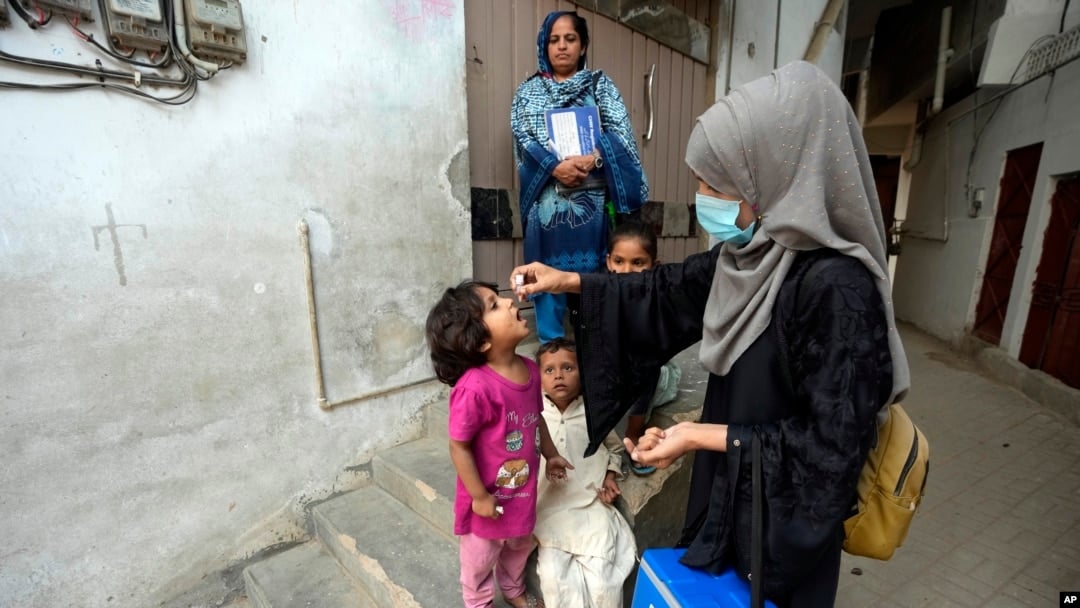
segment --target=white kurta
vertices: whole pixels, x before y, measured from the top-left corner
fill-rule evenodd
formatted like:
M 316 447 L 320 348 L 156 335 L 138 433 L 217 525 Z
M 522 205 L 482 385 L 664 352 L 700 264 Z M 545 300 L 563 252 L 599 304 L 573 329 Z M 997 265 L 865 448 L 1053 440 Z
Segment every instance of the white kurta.
M 586 459 L 582 457 L 588 442 L 585 409 L 580 396 L 563 413 L 545 396 L 543 414 L 555 446 L 574 466 L 564 482 L 552 483 L 544 477 L 539 478 L 536 526 L 534 532 L 539 544 L 537 567 L 546 605 L 562 608 L 622 608 L 622 585 L 636 562 L 636 547 L 632 531 L 626 521 L 614 506 L 604 504 L 597 494 L 609 470 L 622 479 L 621 465 L 624 448 L 616 433 L 610 433 L 595 454 Z

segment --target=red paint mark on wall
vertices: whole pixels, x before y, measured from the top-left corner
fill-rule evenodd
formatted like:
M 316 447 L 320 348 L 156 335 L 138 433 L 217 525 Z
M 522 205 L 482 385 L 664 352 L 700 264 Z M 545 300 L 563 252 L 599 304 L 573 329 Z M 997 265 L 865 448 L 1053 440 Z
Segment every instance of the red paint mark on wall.
M 390 13 L 398 29 L 409 39 L 414 42 L 422 40 L 427 32 L 427 27 L 430 22 L 452 18 L 456 9 L 454 0 L 420 0 L 418 4 L 415 0 L 394 0 L 387 2 L 390 6 Z
M 422 10 L 425 17 L 448 18 L 453 16 L 454 12 L 454 3 L 450 0 L 421 0 Z

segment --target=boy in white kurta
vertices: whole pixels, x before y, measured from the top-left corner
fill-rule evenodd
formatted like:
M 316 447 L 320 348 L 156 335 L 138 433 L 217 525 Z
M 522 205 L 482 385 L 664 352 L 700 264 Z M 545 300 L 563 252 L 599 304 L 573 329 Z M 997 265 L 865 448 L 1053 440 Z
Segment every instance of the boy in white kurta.
M 609 434 L 600 448 L 589 458 L 582 457 L 588 442 L 585 413 L 575 346 L 571 340 L 561 338 L 542 344 L 537 354 L 544 397 L 543 416 L 558 451 L 574 465 L 566 480 L 553 483 L 543 478 L 539 478 L 536 526 L 533 530 L 539 544 L 537 569 L 545 604 L 562 608 L 623 608 L 623 583 L 635 565 L 636 547 L 632 530 L 613 504 L 620 493 L 617 480 L 623 477 L 621 470 L 623 446 L 616 433 Z

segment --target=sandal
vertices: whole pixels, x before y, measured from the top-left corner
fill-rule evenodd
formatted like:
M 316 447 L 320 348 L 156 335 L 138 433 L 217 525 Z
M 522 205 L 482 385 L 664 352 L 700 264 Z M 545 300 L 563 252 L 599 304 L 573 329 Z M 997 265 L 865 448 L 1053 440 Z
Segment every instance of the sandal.
M 656 467 L 649 465 L 643 465 L 631 462 L 630 466 L 630 470 L 635 474 L 639 476 L 645 476 L 650 475 L 656 471 Z
M 525 602 L 525 608 L 545 608 L 545 604 L 541 599 L 530 593 L 526 592 L 523 596 L 519 596 L 513 599 L 518 599 L 524 596 Z M 513 603 L 508 599 L 505 601 L 513 607 Z

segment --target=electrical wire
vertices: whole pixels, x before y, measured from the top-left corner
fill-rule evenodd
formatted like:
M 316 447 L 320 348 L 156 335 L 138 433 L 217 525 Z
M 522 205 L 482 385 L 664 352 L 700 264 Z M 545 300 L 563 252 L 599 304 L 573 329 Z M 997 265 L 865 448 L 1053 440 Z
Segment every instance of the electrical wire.
M 0 49 L 0 60 L 15 64 L 55 70 L 65 71 L 97 78 L 106 78 L 126 81 L 132 83 L 142 83 L 161 86 L 175 86 L 184 87 L 188 86 L 188 79 L 179 80 L 138 72 L 127 72 L 98 68 L 98 69 L 61 62 L 24 57 L 8 53 Z
M 6 81 L 0 81 L 0 88 L 63 92 L 97 87 L 129 94 L 144 99 L 168 105 L 181 105 L 190 101 L 197 91 L 197 80 L 186 73 L 183 79 L 166 78 L 151 74 L 124 72 L 100 68 L 100 61 L 97 69 L 60 62 L 23 57 L 0 50 L 0 61 L 39 68 L 93 77 L 97 82 L 86 82 L 50 84 L 25 83 Z M 180 91 L 174 96 L 158 96 L 139 89 L 144 84 L 159 86 L 181 87 Z M 122 80 L 136 86 L 128 86 L 105 81 L 107 79 Z
M 92 78 L 94 81 L 45 84 L 7 81 L 0 81 L 0 89 L 33 90 L 48 92 L 63 92 L 99 88 L 122 93 L 163 104 L 180 105 L 190 102 L 196 94 L 198 81 L 211 79 L 218 71 L 233 68 L 233 61 L 224 61 L 220 64 L 202 61 L 194 56 L 185 56 L 182 42 L 177 39 L 178 31 L 184 31 L 177 23 L 177 3 L 172 0 L 162 2 L 167 40 L 163 47 L 160 60 L 154 61 L 157 52 L 150 54 L 151 62 L 132 59 L 135 49 L 129 55 L 119 51 L 110 38 L 108 47 L 97 41 L 93 34 L 80 28 L 78 16 L 66 18 L 75 35 L 93 46 L 107 57 L 128 65 L 157 70 L 166 68 L 174 64 L 181 73 L 181 79 L 137 70 L 130 71 L 104 68 L 99 58 L 94 67 L 17 55 L 0 49 L 0 62 Z M 35 2 L 33 6 L 38 13 L 37 20 L 26 11 L 30 5 L 22 6 L 23 0 L 11 0 L 13 8 L 32 30 L 50 23 L 53 15 L 50 10 L 48 17 Z M 157 87 L 177 87 L 181 90 L 174 95 L 159 96 L 141 89 L 146 85 Z M 103 0 L 99 0 L 99 7 L 104 15 Z
M 17 15 L 25 21 L 30 29 L 36 29 L 47 24 L 49 21 L 41 22 L 33 17 L 27 12 L 26 8 L 21 5 L 21 0 L 11 0 L 10 5 L 11 3 L 12 8 Z
M 130 59 L 135 53 L 135 49 L 131 49 L 131 53 L 125 56 L 117 50 L 114 44 L 115 37 L 107 37 L 108 42 L 111 50 L 106 48 L 95 40 L 92 34 L 88 34 L 88 40 L 103 52 L 137 66 L 144 67 L 160 68 L 168 66 L 172 59 L 167 42 L 163 41 L 162 47 L 165 51 L 163 56 L 160 62 L 153 62 L 153 53 L 147 51 L 151 56 L 151 62 L 141 62 Z M 105 17 L 107 10 L 105 4 L 107 0 L 98 0 L 99 11 L 102 16 L 103 20 L 107 22 L 107 17 Z M 164 20 L 163 26 L 167 27 L 167 14 Z M 75 25 L 79 25 L 77 19 Z M 115 50 L 116 54 L 112 54 Z
M 977 123 L 977 105 L 973 118 L 974 126 L 972 143 L 969 153 L 965 177 L 965 188 L 970 191 L 974 160 L 981 137 L 1003 103 L 1005 96 L 1035 79 L 1030 79 L 1022 83 L 1013 84 L 1017 74 L 1035 48 L 1047 40 L 1053 39 L 1055 35 L 1044 35 L 1033 41 L 1016 65 L 1009 81 L 1010 87 L 989 101 L 998 101 L 980 127 Z
M 38 14 L 38 22 L 39 26 L 45 26 L 51 21 L 54 13 L 50 10 L 47 19 L 42 8 L 36 3 L 34 3 L 34 7 Z
M 77 19 L 73 22 L 69 17 L 68 22 L 71 27 L 81 39 L 91 44 L 104 53 L 113 58 L 135 66 L 141 67 L 158 69 L 168 67 L 172 59 L 171 53 L 169 52 L 167 47 L 162 59 L 159 62 L 153 63 L 144 62 L 131 59 L 135 52 L 134 48 L 129 55 L 123 55 L 111 49 L 104 46 L 95 39 L 93 34 L 85 32 L 79 28 Z
M 171 97 L 159 97 L 135 88 L 106 82 L 90 83 L 86 82 L 72 83 L 48 84 L 21 83 L 5 81 L 0 81 L 0 88 L 9 89 L 35 90 L 44 91 L 66 91 L 95 88 L 102 88 L 116 91 L 169 105 L 182 105 L 191 101 L 195 95 L 198 81 L 192 81 L 191 85 L 180 93 Z

